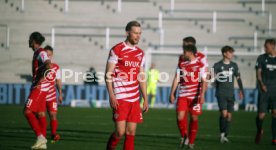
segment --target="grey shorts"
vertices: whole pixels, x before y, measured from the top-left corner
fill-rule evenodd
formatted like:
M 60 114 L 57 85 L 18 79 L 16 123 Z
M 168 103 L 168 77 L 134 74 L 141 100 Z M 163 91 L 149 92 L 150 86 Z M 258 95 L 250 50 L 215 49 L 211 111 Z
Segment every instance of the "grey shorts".
M 264 113 L 268 112 L 269 109 L 273 110 L 276 109 L 276 89 L 268 88 L 268 91 L 266 92 L 260 92 L 259 95 L 260 93 L 258 100 L 258 112 L 260 113 Z
M 229 112 L 233 112 L 234 110 L 234 101 L 235 103 L 234 95 L 232 96 L 216 96 L 217 98 L 217 100 L 220 111 L 227 110 Z

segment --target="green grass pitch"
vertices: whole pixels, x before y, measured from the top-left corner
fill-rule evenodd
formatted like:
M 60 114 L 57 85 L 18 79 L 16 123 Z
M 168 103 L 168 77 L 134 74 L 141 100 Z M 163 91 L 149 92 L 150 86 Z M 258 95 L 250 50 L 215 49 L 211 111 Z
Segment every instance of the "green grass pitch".
M 62 140 L 54 144 L 48 143 L 48 150 L 104 150 L 107 141 L 110 134 L 113 130 L 114 125 L 111 119 L 111 109 L 80 108 L 60 107 L 58 113 L 59 123 L 59 127 L 58 131 L 61 135 Z M 269 114 L 267 117 L 264 124 L 264 136 L 260 145 L 256 145 L 253 143 L 255 134 L 255 112 L 246 112 L 242 111 L 238 112 L 234 112 L 231 126 L 229 139 L 232 141 L 228 144 L 219 144 L 218 120 L 219 114 L 217 111 L 206 111 L 199 117 L 199 130 L 195 145 L 195 150 L 276 150 L 276 146 L 271 146 L 271 117 Z M 136 139 L 135 140 L 135 150 L 178 150 L 179 134 L 176 123 L 175 110 L 171 109 L 151 109 L 148 113 L 144 115 L 144 122 L 138 126 Z M 23 106 L 8 106 L 0 105 L 0 150 L 17 150 L 30 149 L 30 147 L 35 141 L 35 137 L 23 115 Z M 116 149 L 121 150 L 123 146 L 123 138 Z M 48 129 L 48 136 L 50 132 Z

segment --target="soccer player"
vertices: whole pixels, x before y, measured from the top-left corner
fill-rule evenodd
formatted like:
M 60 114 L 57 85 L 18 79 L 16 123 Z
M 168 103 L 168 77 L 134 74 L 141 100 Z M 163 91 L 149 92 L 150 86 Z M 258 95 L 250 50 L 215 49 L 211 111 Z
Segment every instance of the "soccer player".
M 205 68 L 208 69 L 208 65 L 207 58 L 202 52 L 198 51 L 197 51 L 195 55 L 197 59 L 201 61 L 204 65 Z M 196 46 L 196 39 L 194 37 L 190 36 L 183 38 L 183 47 L 188 45 L 192 45 Z
M 275 47 L 276 43 L 275 39 L 267 39 L 264 44 L 265 50 L 266 53 L 259 56 L 257 60 L 256 67 L 256 72 L 259 90 L 258 109 L 258 114 L 256 118 L 256 122 L 257 132 L 255 140 L 255 143 L 258 144 L 260 143 L 263 132 L 262 124 L 265 117 L 266 112 L 270 109 L 271 110 L 272 118 L 272 122 L 271 126 L 272 130 L 272 144 L 276 146 L 276 52 Z
M 35 149 L 47 149 L 47 147 L 46 142 L 47 144 L 46 134 L 47 122 L 45 114 L 46 108 L 46 101 L 45 103 L 47 93 L 49 89 L 50 84 L 44 77 L 47 71 L 46 70 L 50 69 L 51 65 L 51 63 L 46 51 L 42 48 L 40 47 L 41 45 L 45 40 L 44 36 L 43 36 L 38 32 L 34 32 L 30 35 L 29 40 L 29 46 L 34 52 L 32 64 L 32 72 L 33 76 L 31 89 L 30 94 L 24 108 L 24 114 L 30 125 L 37 137 L 36 143 L 30 148 Z
M 134 139 L 136 131 L 137 123 L 141 123 L 143 119 L 141 110 L 139 102 L 140 96 L 139 87 L 141 91 L 144 101 L 143 108 L 143 112 L 147 112 L 149 107 L 148 108 L 148 104 L 144 66 L 145 60 L 144 53 L 137 45 L 140 39 L 141 33 L 141 29 L 140 24 L 136 21 L 132 21 L 127 24 L 125 29 L 127 37 L 125 41 L 118 44 L 113 47 L 110 51 L 106 67 L 106 84 L 109 95 L 110 104 L 113 110 L 113 119 L 115 123 L 115 131 L 111 135 L 107 144 L 106 150 L 114 150 L 117 145 L 122 137 L 125 136 L 124 146 L 124 150 L 134 150 Z
M 195 55 L 197 59 L 203 63 L 204 65 L 205 71 L 208 72 L 208 63 L 207 58 L 202 52 L 198 51 L 197 51 Z M 184 51 L 184 47 L 190 45 L 196 46 L 196 40 L 195 38 L 191 36 L 188 36 L 183 38 L 183 41 L 182 46 Z M 182 113 L 180 113 L 180 115 L 178 117 L 178 123 L 180 128 L 182 126 L 179 124 L 186 124 L 188 123 L 184 123 L 188 121 L 188 115 L 186 112 L 183 116 Z M 185 138 L 185 142 L 183 137 L 183 135 L 180 141 L 180 145 L 184 146 L 183 145 L 183 143 L 184 141 L 186 146 L 187 145 L 189 140 L 188 138 Z M 179 57 L 179 61 L 178 62 L 186 61 L 184 55 L 180 55 Z M 203 89 L 207 89 L 208 88 L 208 84 L 205 84 L 206 87 Z M 203 91 L 204 93 L 207 91 Z M 208 75 L 207 78 L 209 77 Z M 179 65 L 181 64 L 177 64 Z M 187 127 L 186 129 L 188 129 Z M 188 132 L 187 130 L 186 132 Z
M 234 109 L 234 104 L 235 100 L 234 95 L 234 77 L 236 77 L 239 88 L 239 96 L 242 101 L 244 94 L 243 86 L 238 66 L 235 62 L 231 61 L 234 53 L 234 49 L 232 47 L 228 46 L 224 46 L 221 50 L 223 58 L 223 59 L 214 64 L 213 68 L 216 77 L 215 79 L 216 93 L 216 97 L 217 99 L 220 112 L 219 124 L 220 130 L 220 142 L 223 143 L 228 143 L 229 141 L 227 137 L 229 133 L 230 122 L 231 122 L 232 117 L 232 113 Z
M 61 74 L 59 65 L 53 62 L 53 48 L 50 46 L 48 45 L 43 48 L 47 51 L 47 53 L 49 58 L 50 58 L 52 66 L 51 67 L 52 72 L 49 73 L 48 76 L 51 77 L 50 84 L 51 82 L 48 93 L 46 97 L 46 104 L 48 113 L 50 118 L 51 136 L 52 143 L 53 143 L 57 142 L 60 138 L 60 135 L 56 133 L 58 125 L 57 116 L 57 109 L 58 105 L 57 102 L 56 87 L 57 89 L 59 94 L 58 97 L 58 101 L 61 105 L 62 101 L 62 91 Z
M 155 103 L 156 95 L 157 87 L 157 83 L 159 80 L 159 72 L 156 68 L 155 70 L 155 65 L 156 64 L 152 63 L 150 69 L 147 73 L 148 77 L 147 84 L 147 93 L 150 97 L 150 107 L 152 107 L 153 108 Z
M 205 71 L 208 72 L 208 61 L 206 55 L 199 51 L 197 51 L 195 55 L 197 59 L 203 63 L 204 65 Z M 190 36 L 183 38 L 183 47 L 187 46 L 188 45 L 192 45 L 196 46 L 196 39 L 194 37 Z M 179 62 L 182 60 L 180 59 L 184 59 L 184 58 L 182 54 L 179 58 Z M 207 73 L 206 78 L 209 79 L 210 79 L 211 76 Z M 208 88 L 208 84 L 204 84 L 206 85 L 205 89 L 207 90 Z M 207 91 L 203 91 L 204 93 Z M 186 117 L 187 119 L 187 116 Z
M 179 84 L 180 86 L 178 92 L 177 109 L 176 107 L 177 117 L 177 122 L 181 135 L 180 147 L 183 147 L 188 137 L 188 148 L 193 149 L 194 147 L 194 143 L 196 136 L 198 128 L 198 117 L 202 112 L 202 105 L 204 102 L 204 92 L 206 87 L 205 75 L 206 77 L 206 71 L 203 64 L 196 56 L 197 50 L 194 45 L 183 46 L 184 54 L 184 59 L 179 60 L 178 68 L 173 81 L 171 89 L 170 99 L 170 103 L 174 103 L 175 97 L 175 93 Z M 189 114 L 190 112 L 190 123 L 189 134 L 187 131 L 188 126 L 187 121 L 185 116 Z

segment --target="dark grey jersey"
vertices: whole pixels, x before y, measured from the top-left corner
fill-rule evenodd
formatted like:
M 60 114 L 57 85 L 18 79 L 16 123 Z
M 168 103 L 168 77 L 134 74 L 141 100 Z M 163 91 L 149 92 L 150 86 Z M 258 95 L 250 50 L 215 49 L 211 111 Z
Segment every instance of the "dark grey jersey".
M 261 54 L 257 59 L 256 65 L 256 69 L 261 69 L 262 71 L 261 76 L 262 74 L 262 81 L 263 81 L 265 85 L 269 86 L 276 85 L 276 57 L 269 56 L 268 54 Z
M 233 96 L 234 94 L 234 77 L 240 77 L 240 74 L 238 66 L 236 63 L 231 61 L 229 64 L 225 64 L 222 59 L 221 61 L 218 62 L 214 64 L 213 68 L 216 75 L 215 81 L 216 83 L 216 96 Z

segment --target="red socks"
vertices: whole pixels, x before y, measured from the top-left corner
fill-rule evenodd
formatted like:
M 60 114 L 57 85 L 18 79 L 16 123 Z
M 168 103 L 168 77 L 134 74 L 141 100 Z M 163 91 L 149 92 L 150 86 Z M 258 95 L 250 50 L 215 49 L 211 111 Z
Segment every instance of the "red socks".
M 114 150 L 119 142 L 120 142 L 120 138 L 115 135 L 117 134 L 113 133 L 110 137 L 108 142 L 107 145 L 106 150 Z M 124 150 L 134 150 L 134 140 L 135 136 L 131 135 L 125 135 L 124 148 Z
M 119 142 L 120 142 L 120 138 L 115 135 L 117 134 L 113 133 L 112 133 L 107 144 L 106 150 L 114 150 Z
M 181 137 L 187 136 L 187 128 L 188 130 L 187 123 L 187 118 L 188 120 L 187 116 L 186 114 L 182 120 L 177 120 L 177 124 L 181 134 Z
M 194 144 L 194 143 L 198 129 L 198 120 L 195 120 L 190 122 L 190 127 L 189 140 L 189 144 Z
M 25 113 L 26 119 L 27 117 L 28 122 L 35 133 L 37 137 L 38 136 L 42 134 L 40 126 L 38 119 L 37 119 L 35 114 L 31 112 L 29 113 Z
M 56 135 L 57 128 L 58 124 L 58 121 L 56 120 L 51 120 L 50 125 L 51 123 L 51 135 Z
M 177 120 L 178 127 L 180 131 L 181 135 L 181 137 L 185 137 L 183 136 L 187 135 L 187 121 L 185 118 L 181 120 Z
M 135 136 L 131 135 L 126 135 L 125 137 L 124 146 L 124 150 L 134 150 L 134 140 Z
M 38 118 L 39 122 L 40 129 L 44 137 L 46 137 L 47 127 L 47 123 L 46 116 L 42 116 L 44 117 L 40 117 Z

